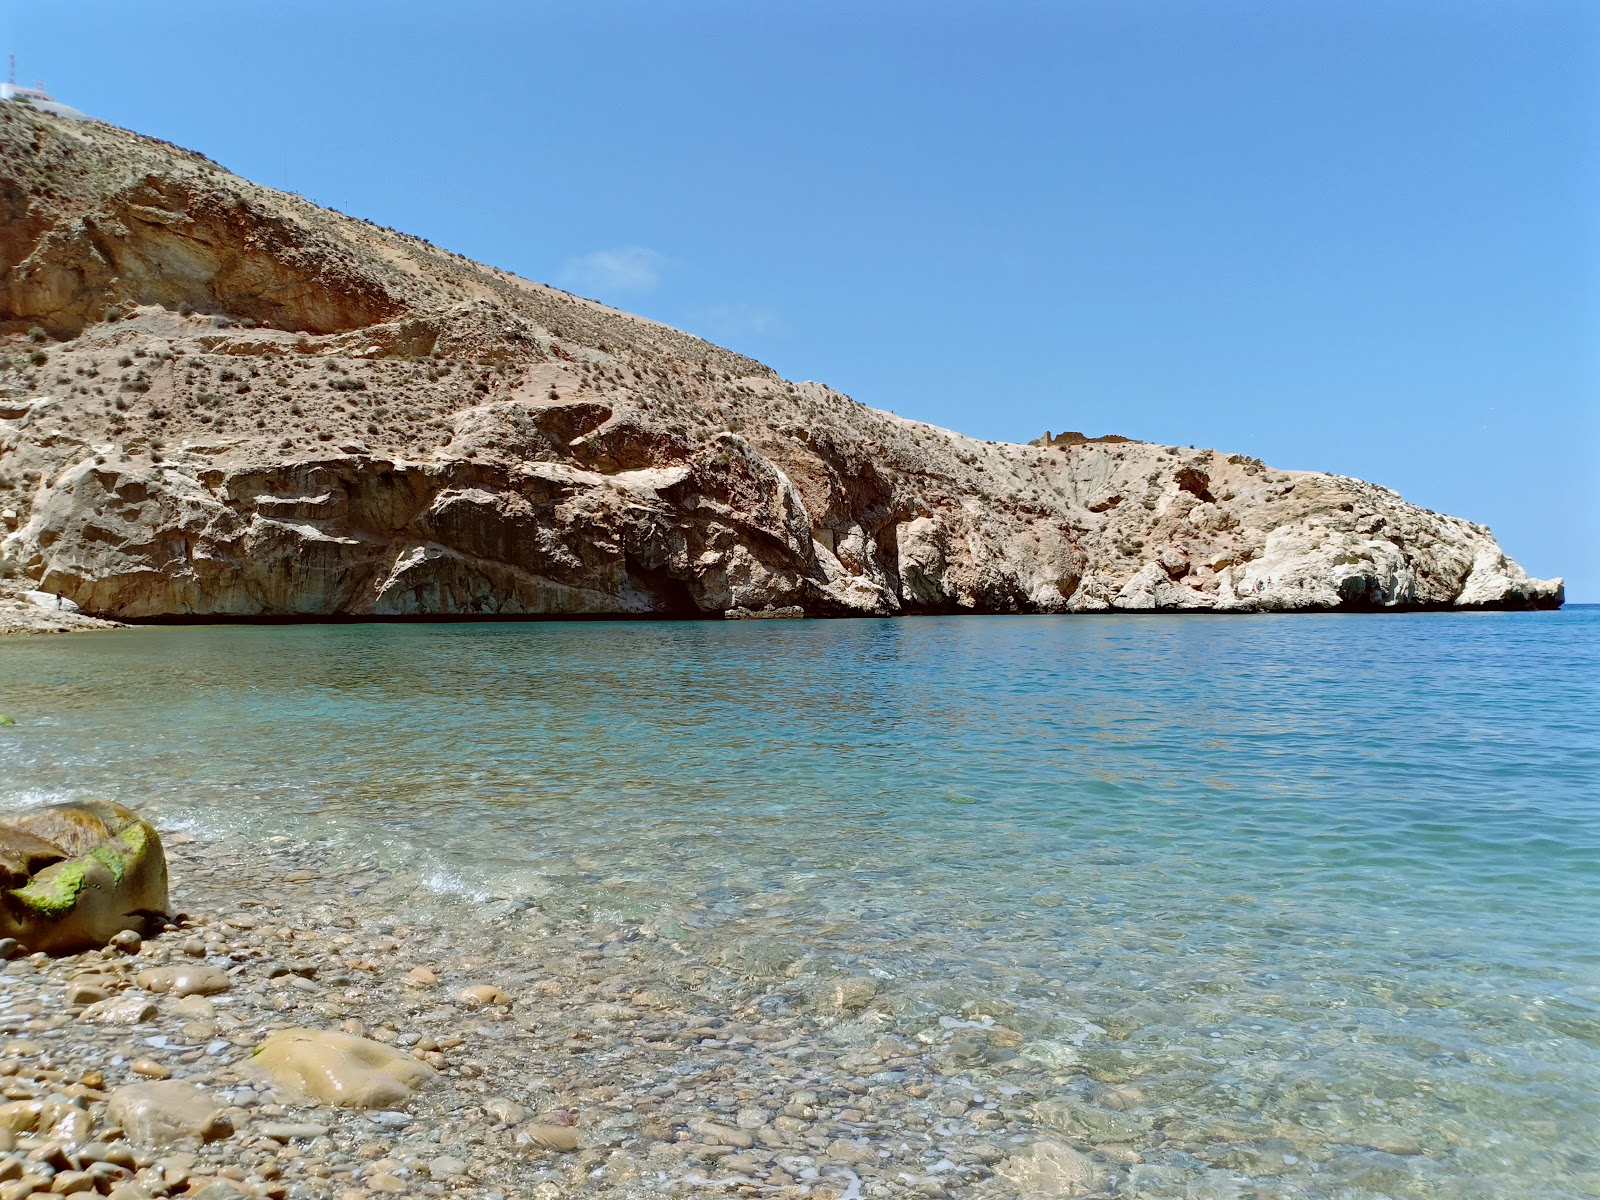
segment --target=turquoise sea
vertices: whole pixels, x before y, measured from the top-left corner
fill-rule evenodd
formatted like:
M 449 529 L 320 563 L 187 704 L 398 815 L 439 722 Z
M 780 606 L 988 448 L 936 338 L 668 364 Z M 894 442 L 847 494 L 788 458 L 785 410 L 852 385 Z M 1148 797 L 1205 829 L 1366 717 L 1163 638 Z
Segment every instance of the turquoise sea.
M 103 794 L 147 810 L 169 828 L 270 833 L 350 847 L 417 873 L 463 923 L 485 902 L 590 913 L 738 955 L 784 943 L 837 968 L 878 976 L 908 1030 L 941 1014 L 1003 1013 L 1056 1068 L 1130 1080 L 1133 1115 L 1187 1140 L 1238 1143 L 1237 1175 L 1291 1196 L 1564 1198 L 1600 1195 L 1600 608 L 1575 606 L 1550 614 L 952 618 L 841 622 L 488 624 L 159 628 L 0 642 L 0 708 L 19 723 L 0 732 L 0 807 Z

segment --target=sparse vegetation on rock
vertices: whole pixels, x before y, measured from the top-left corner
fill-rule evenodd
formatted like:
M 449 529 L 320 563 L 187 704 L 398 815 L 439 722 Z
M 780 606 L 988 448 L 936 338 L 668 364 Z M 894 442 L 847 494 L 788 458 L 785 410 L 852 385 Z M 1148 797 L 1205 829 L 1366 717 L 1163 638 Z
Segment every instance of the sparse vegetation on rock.
M 1276 472 L 1250 457 L 1063 432 L 1026 446 L 977 440 L 871 409 L 819 383 L 788 383 L 757 362 L 672 329 L 508 274 L 226 174 L 200 157 L 120 129 L 17 111 L 0 132 L 0 475 L 0 507 L 16 514 L 0 548 L 37 587 L 103 616 L 716 614 L 797 607 L 812 615 L 1205 608 L 1217 610 L 1556 605 L 1560 581 L 1530 581 L 1480 526 L 1413 508 L 1385 489 L 1335 476 Z M 85 384 L 116 362 L 116 385 Z

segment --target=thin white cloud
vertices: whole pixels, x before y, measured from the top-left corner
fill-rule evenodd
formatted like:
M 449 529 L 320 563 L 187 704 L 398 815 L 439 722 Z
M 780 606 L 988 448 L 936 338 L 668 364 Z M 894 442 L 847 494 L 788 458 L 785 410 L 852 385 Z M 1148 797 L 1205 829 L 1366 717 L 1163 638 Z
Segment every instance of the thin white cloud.
M 698 313 L 698 323 L 713 337 L 721 338 L 776 335 L 784 332 L 784 323 L 775 309 L 762 305 L 740 304 L 714 305 Z
M 599 251 L 569 259 L 558 270 L 558 279 L 562 286 L 580 294 L 598 297 L 629 293 L 636 294 L 652 291 L 660 285 L 664 256 L 655 251 L 642 247 L 626 247 Z

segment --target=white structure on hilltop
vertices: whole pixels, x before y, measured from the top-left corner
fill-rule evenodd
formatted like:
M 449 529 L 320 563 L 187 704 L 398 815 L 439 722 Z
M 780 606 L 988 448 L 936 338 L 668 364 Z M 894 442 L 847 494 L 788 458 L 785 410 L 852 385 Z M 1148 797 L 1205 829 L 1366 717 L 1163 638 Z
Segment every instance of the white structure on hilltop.
M 15 54 L 10 57 L 10 76 L 7 82 L 0 84 L 0 101 L 21 103 L 38 110 L 74 120 L 87 120 L 86 115 L 72 107 L 57 102 L 44 90 L 42 80 L 33 89 L 16 84 L 15 71 Z
M 0 100 L 10 100 L 23 99 L 28 101 L 54 103 L 53 98 L 40 87 L 29 88 L 18 85 L 13 80 L 0 85 Z

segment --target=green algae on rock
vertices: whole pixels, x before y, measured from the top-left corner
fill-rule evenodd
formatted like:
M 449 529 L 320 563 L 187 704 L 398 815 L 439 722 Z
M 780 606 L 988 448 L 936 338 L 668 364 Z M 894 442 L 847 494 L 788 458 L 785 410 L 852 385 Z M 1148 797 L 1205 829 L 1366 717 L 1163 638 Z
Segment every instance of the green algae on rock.
M 141 928 L 150 916 L 167 911 L 167 871 L 158 833 L 133 811 L 108 801 L 52 805 L 13 815 L 0 823 L 0 936 L 12 937 L 31 950 L 62 954 L 102 946 L 121 930 Z

